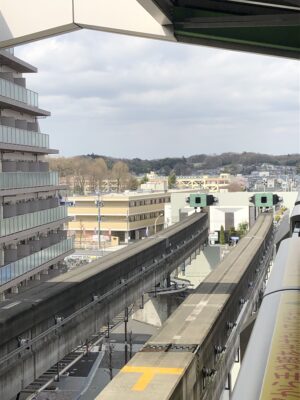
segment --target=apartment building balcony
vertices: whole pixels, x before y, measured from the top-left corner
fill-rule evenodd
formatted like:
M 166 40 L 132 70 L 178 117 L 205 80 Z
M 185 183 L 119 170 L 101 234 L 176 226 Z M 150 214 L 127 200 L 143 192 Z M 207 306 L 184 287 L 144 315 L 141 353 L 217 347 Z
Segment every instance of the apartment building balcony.
M 49 198 L 33 199 L 26 201 L 21 201 L 14 203 L 7 203 L 3 204 L 3 218 L 9 218 L 17 216 L 44 210 L 49 209 L 57 208 L 59 204 L 58 203 L 58 199 L 54 197 Z
M 14 109 L 18 111 L 25 111 L 30 114 L 37 116 L 48 116 L 51 114 L 47 111 L 38 108 L 38 94 L 20 85 L 19 85 L 8 79 L 0 78 L 0 106 L 3 108 L 7 108 Z
M 0 191 L 6 189 L 15 189 L 32 188 L 44 186 L 59 186 L 59 178 L 57 172 L 4 172 L 0 174 Z
M 5 65 L 20 73 L 35 73 L 37 72 L 37 68 L 28 63 L 23 60 L 19 59 L 18 57 L 14 56 L 14 49 L 12 48 L 8 48 L 10 49 L 0 50 L 0 64 Z
M 25 88 L 24 87 L 6 79 L 0 78 L 0 95 L 5 96 L 3 97 L 8 97 L 11 99 L 25 103 L 30 106 L 37 107 L 38 109 L 38 95 L 37 93 Z
M 49 148 L 49 135 L 36 132 L 3 125 L 0 125 L 0 142 L 8 144 L 20 145 L 25 146 L 38 147 Z
M 13 160 L 7 160 L 3 159 L 1 165 L 2 163 L 2 173 L 9 172 L 49 172 L 49 163 L 41 161 L 31 161 L 17 160 L 19 161 Z
M 17 151 L 30 152 L 45 154 L 57 154 L 59 150 L 51 149 L 49 147 L 49 135 L 28 130 L 2 125 L 0 125 L 0 147 L 1 149 Z
M 4 237 L 10 235 L 23 231 L 47 224 L 62 220 L 67 219 L 67 207 L 63 206 L 58 207 L 54 208 L 16 216 L 9 218 L 5 218 L 0 221 L 0 237 Z
M 0 268 L 0 292 L 1 292 L 29 277 L 54 264 L 73 252 L 73 238 L 68 238 L 60 242 L 28 256 L 6 265 Z

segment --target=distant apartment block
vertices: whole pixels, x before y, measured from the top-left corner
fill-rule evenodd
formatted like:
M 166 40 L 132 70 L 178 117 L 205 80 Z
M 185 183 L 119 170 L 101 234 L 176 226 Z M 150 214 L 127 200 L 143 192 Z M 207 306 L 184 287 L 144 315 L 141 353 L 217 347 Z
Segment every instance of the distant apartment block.
M 97 243 L 98 235 L 98 214 L 100 217 L 100 232 L 102 241 L 109 241 L 113 237 L 117 237 L 120 242 L 127 242 L 131 240 L 136 240 L 150 235 L 163 229 L 164 225 L 164 214 L 165 204 L 170 202 L 170 195 L 163 193 L 144 193 L 131 192 L 119 194 L 115 193 L 98 196 L 75 196 L 68 199 L 70 205 L 68 211 L 69 216 L 74 219 L 68 225 L 70 231 L 75 234 L 77 246 L 81 246 L 87 244 Z M 100 207 L 98 208 L 97 203 L 99 199 Z
M 210 176 L 180 176 L 176 178 L 176 185 L 178 189 L 194 189 L 203 190 L 211 192 L 218 192 L 221 190 L 226 190 L 230 184 L 232 180 L 230 174 L 223 173 L 216 177 Z
M 150 173 L 146 174 L 146 176 L 148 180 L 147 182 L 140 185 L 141 190 L 145 190 L 145 191 L 149 190 L 156 191 L 167 191 L 168 189 L 168 177 L 162 176 L 157 175 L 155 172 L 151 171 Z
M 59 181 L 61 185 L 66 185 L 68 188 L 70 193 L 73 193 L 78 194 L 78 191 L 77 178 L 72 176 L 69 176 L 65 177 L 60 177 Z M 118 184 L 117 180 L 113 179 L 104 179 L 101 183 L 101 191 L 104 192 L 117 192 L 118 188 Z M 92 187 L 88 178 L 86 178 L 83 186 L 83 195 L 87 195 L 93 193 Z
M 50 172 L 45 155 L 58 152 L 49 148 L 49 135 L 40 132 L 38 118 L 50 115 L 48 111 L 40 109 L 38 103 L 38 94 L 26 88 L 26 82 L 22 74 L 37 72 L 36 68 L 14 56 L 12 52 L 1 50 L 0 55 L 0 298 L 4 298 L 5 292 L 10 291 L 17 292 L 20 285 L 24 285 L 30 279 L 40 279 L 40 274 L 55 266 L 71 253 L 73 248 L 72 239 L 67 238 L 67 233 L 63 230 L 64 224 L 67 220 L 67 208 L 59 204 L 59 192 L 60 188 L 58 174 L 54 172 Z

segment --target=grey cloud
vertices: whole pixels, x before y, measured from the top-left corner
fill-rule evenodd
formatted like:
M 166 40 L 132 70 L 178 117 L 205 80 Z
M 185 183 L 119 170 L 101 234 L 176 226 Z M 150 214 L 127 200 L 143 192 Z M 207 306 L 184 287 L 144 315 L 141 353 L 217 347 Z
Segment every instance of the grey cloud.
M 128 157 L 151 157 L 194 154 L 198 152 L 253 151 L 276 153 L 300 151 L 299 138 L 299 82 L 298 63 L 294 61 L 230 52 L 207 48 L 168 43 L 96 32 L 85 31 L 59 37 L 21 47 L 16 50 L 19 55 L 39 68 L 40 73 L 28 78 L 29 86 L 40 93 L 40 107 L 51 110 L 53 116 L 41 123 L 42 130 L 50 133 L 52 143 L 67 155 L 91 152 Z

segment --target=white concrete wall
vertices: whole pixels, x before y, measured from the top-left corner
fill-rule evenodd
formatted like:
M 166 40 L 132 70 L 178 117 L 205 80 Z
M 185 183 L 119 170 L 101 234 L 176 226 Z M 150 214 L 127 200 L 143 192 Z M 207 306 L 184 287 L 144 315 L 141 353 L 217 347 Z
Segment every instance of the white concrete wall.
M 210 208 L 210 231 L 212 232 L 221 230 L 220 229 L 222 224 L 225 229 L 225 216 L 226 212 L 233 212 L 234 214 L 234 225 L 237 230 L 239 224 L 246 222 L 249 226 L 249 208 L 248 206 L 238 207 L 240 208 L 234 207 L 217 207 L 213 206 L 211 207 Z
M 242 222 L 247 222 L 249 225 L 249 207 L 252 206 L 248 199 L 256 193 L 253 192 L 225 192 L 212 194 L 219 200 L 216 206 L 210 206 L 210 231 L 220 230 L 221 225 L 225 226 L 225 210 L 235 213 L 235 227 L 237 228 L 238 224 Z M 171 220 L 173 224 L 179 221 L 179 210 L 182 208 L 187 207 L 186 199 L 191 193 L 196 191 L 188 190 L 187 191 L 171 192 Z M 282 205 L 288 207 L 290 214 L 292 210 L 298 194 L 298 192 L 274 192 L 284 199 L 283 200 Z

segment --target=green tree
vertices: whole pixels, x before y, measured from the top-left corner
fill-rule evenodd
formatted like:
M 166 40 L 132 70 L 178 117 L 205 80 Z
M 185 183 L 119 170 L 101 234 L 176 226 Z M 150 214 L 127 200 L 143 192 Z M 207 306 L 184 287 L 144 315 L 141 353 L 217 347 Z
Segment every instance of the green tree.
M 149 180 L 147 176 L 145 174 L 141 180 L 140 179 L 140 184 L 144 184 L 148 182 Z
M 230 240 L 230 237 L 238 235 L 237 234 L 237 233 L 234 226 L 231 226 L 228 231 L 228 236 Z
M 219 241 L 221 245 L 224 245 L 225 243 L 225 232 L 223 224 L 222 226 L 221 224 L 220 235 Z
M 239 237 L 242 237 L 247 233 L 248 229 L 248 224 L 247 222 L 243 222 L 239 224 L 238 227 L 237 233 Z
M 169 175 L 168 180 L 168 185 L 170 189 L 175 187 L 176 185 L 176 174 L 173 172 Z

